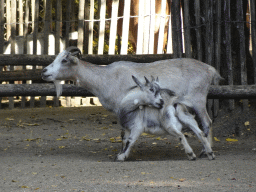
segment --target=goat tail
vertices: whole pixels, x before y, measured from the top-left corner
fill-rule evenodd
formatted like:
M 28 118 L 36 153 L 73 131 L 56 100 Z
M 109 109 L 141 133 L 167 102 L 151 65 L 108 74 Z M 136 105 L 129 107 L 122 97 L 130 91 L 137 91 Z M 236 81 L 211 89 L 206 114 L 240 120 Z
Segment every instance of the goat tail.
M 216 71 L 215 72 L 212 79 L 212 85 L 219 85 L 219 82 L 222 80 L 224 80 L 224 78 L 220 76 L 222 75 L 218 74 L 220 73 Z
M 58 98 L 62 93 L 62 85 L 60 80 L 55 80 L 54 83 L 57 95 Z

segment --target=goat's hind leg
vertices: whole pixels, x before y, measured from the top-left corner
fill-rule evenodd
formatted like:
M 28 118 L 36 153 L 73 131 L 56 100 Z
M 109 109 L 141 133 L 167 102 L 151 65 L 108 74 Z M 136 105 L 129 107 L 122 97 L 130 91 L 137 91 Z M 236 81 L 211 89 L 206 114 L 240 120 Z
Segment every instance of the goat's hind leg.
M 204 133 L 200 130 L 196 121 L 193 116 L 194 115 L 189 114 L 185 114 L 180 106 L 178 106 L 177 109 L 177 115 L 180 121 L 191 129 L 197 136 L 202 143 L 204 147 L 205 152 L 208 157 L 209 160 L 211 160 L 215 159 L 215 156 L 213 152 L 210 144 L 207 138 Z

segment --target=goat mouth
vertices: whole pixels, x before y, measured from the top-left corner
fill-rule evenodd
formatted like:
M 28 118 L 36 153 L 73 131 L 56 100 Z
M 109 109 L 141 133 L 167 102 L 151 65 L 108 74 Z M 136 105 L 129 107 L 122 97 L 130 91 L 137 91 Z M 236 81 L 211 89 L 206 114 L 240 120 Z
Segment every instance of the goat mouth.
M 47 75 L 41 74 L 43 80 L 45 80 L 52 76 L 53 75 Z

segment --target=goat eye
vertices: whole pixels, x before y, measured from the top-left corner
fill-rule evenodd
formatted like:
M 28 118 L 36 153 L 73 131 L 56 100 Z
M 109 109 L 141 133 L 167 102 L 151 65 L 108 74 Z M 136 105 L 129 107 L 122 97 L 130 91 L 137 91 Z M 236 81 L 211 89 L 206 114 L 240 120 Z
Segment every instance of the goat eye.
M 63 59 L 62 62 L 63 63 L 67 63 L 68 62 L 67 59 Z
M 154 93 L 154 89 L 152 88 L 148 89 L 153 93 Z

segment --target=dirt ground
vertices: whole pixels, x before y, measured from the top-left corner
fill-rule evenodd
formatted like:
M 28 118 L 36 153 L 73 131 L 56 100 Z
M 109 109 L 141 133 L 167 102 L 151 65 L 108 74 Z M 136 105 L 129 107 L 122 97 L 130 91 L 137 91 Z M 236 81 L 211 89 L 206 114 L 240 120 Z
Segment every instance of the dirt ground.
M 113 161 L 120 149 L 120 127 L 117 122 L 115 115 L 100 107 L 61 108 L 47 108 L 0 110 L 0 192 L 23 191 L 105 191 L 180 191 L 256 191 L 256 146 L 254 129 L 256 129 L 255 114 L 251 112 L 243 116 L 234 114 L 219 117 L 213 125 L 215 139 L 213 148 L 217 160 L 210 161 L 206 158 L 199 158 L 195 161 L 188 161 L 182 146 L 177 139 L 169 136 L 162 137 L 143 134 L 138 141 L 128 161 L 124 162 L 117 162 Z M 192 134 L 188 133 L 188 140 L 195 153 L 199 156 L 202 146 Z M 220 129 L 230 130 L 221 134 Z

